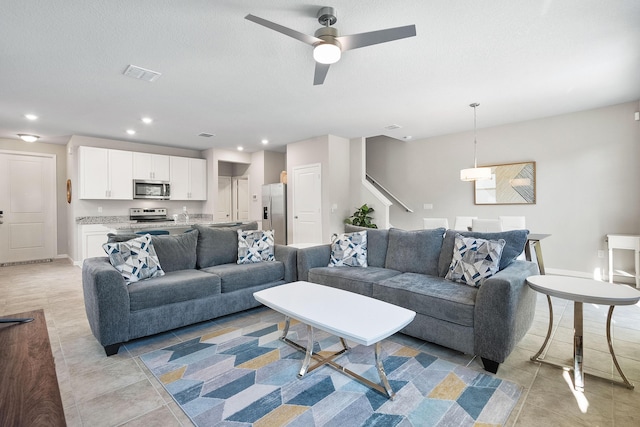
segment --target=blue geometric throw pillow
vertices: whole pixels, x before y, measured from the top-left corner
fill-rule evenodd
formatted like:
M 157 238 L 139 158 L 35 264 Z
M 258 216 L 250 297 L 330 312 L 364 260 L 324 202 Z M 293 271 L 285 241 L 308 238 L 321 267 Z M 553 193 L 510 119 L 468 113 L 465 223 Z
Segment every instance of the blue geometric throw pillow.
M 109 258 L 110 262 L 122 275 L 127 285 L 134 282 L 153 277 L 162 276 L 165 274 L 161 267 L 151 239 L 151 235 L 145 234 L 144 236 L 126 241 L 117 243 L 106 243 L 102 246 Z
M 480 287 L 486 279 L 490 277 L 499 271 L 499 265 L 501 256 L 506 242 L 503 238 L 497 241 L 487 240 L 470 237 L 464 237 L 456 233 L 452 260 L 448 272 L 444 278 L 476 287 Z
M 273 230 L 265 230 L 249 231 L 237 230 L 238 236 L 238 257 L 237 264 L 243 264 L 256 263 L 264 261 L 275 261 L 274 250 L 274 234 Z
M 340 234 L 335 237 L 331 245 L 331 254 L 329 267 L 341 266 L 360 267 L 367 267 L 367 230 L 358 232 Z

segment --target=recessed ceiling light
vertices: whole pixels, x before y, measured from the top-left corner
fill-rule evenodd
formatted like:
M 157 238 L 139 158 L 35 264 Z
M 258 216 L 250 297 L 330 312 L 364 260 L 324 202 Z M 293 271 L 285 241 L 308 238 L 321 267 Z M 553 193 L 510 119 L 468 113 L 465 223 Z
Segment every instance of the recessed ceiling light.
M 36 135 L 26 134 L 17 134 L 23 141 L 28 142 L 33 142 L 37 141 L 40 137 Z
M 212 133 L 202 132 L 198 134 L 198 136 L 203 137 L 210 138 L 208 137 L 213 137 L 216 135 Z
M 38 116 L 34 114 L 25 114 L 24 117 L 29 120 L 37 120 L 38 118 Z
M 261 140 L 262 144 L 263 144 L 265 145 L 269 143 L 269 140 L 267 139 L 263 139 Z
M 243 151 L 244 148 L 242 146 L 238 146 L 237 149 L 239 151 Z
M 129 129 L 125 132 L 130 135 L 135 135 L 136 133 L 136 131 L 131 129 Z
M 394 130 L 402 128 L 403 127 L 397 124 L 392 124 L 384 127 L 387 130 Z
M 140 120 L 144 123 L 147 124 L 151 124 L 153 121 L 153 119 L 149 117 L 144 117 Z
M 413 137 L 409 135 L 405 136 L 403 136 L 403 139 L 406 140 L 411 140 Z

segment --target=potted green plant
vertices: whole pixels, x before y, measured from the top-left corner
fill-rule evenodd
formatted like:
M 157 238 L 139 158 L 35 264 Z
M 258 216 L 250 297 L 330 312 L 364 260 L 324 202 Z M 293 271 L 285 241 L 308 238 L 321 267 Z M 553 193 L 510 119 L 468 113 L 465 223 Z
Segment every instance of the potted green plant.
M 367 206 L 367 204 L 364 204 L 359 208 L 348 218 L 344 222 L 351 225 L 369 228 L 377 229 L 377 225 L 372 222 L 373 218 L 369 215 L 374 212 L 373 208 Z

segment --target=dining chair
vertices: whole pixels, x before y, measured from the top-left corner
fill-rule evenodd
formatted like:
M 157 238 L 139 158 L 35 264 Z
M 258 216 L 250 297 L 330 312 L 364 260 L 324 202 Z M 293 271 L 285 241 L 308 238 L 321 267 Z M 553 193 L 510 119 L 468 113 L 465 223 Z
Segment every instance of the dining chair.
M 526 223 L 525 216 L 499 216 L 499 220 L 501 221 L 502 229 L 504 231 L 515 230 L 526 229 Z
M 485 232 L 497 232 L 502 231 L 502 227 L 501 223 L 499 219 L 472 219 L 472 231 Z
M 441 227 L 444 227 L 445 229 L 449 229 L 449 225 L 448 220 L 447 218 L 423 218 L 423 228 L 426 229 L 433 229 Z
M 478 218 L 475 216 L 455 216 L 454 230 L 463 231 L 469 231 L 469 228 L 472 227 L 472 220 Z

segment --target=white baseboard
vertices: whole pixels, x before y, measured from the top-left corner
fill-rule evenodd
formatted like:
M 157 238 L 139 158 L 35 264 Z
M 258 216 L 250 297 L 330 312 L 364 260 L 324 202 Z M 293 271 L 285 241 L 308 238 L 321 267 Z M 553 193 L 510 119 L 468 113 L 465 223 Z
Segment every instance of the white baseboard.
M 549 275 L 567 276 L 584 278 L 593 279 L 593 274 L 585 272 L 569 270 L 550 268 L 545 268 L 545 273 Z
M 546 274 L 551 275 L 565 276 L 576 277 L 599 280 L 608 281 L 608 276 L 604 276 L 600 278 L 594 278 L 592 274 L 585 272 L 568 270 L 551 268 L 545 268 Z M 615 279 L 614 283 L 619 283 L 635 285 L 635 278 L 626 276 L 614 275 Z

